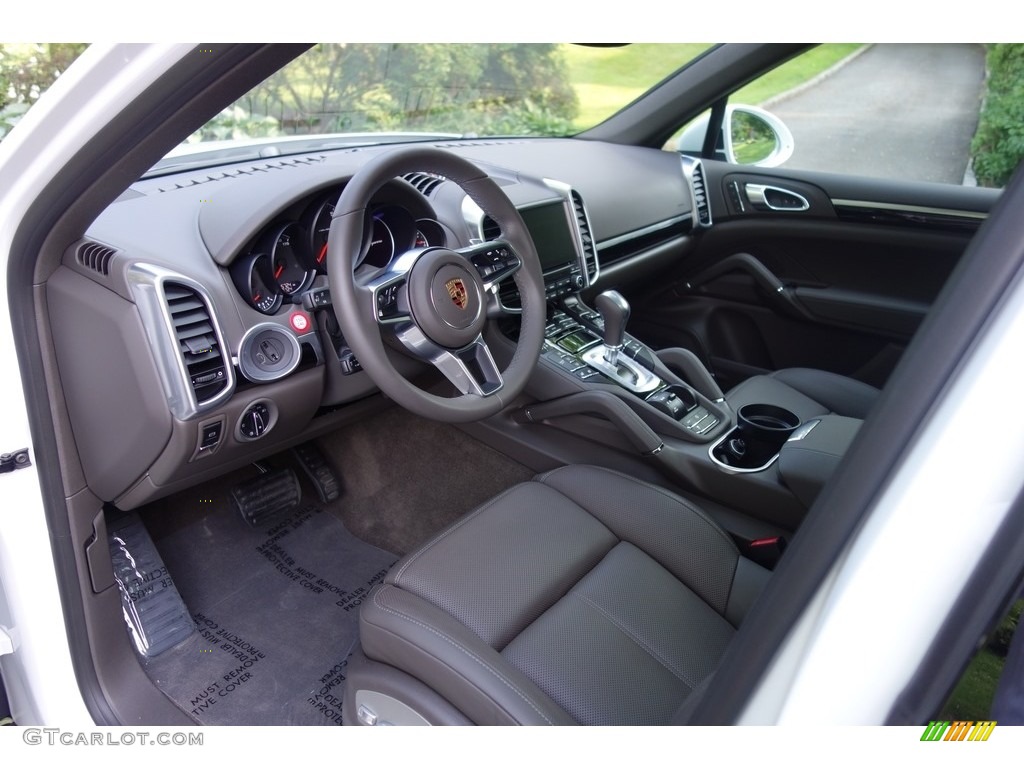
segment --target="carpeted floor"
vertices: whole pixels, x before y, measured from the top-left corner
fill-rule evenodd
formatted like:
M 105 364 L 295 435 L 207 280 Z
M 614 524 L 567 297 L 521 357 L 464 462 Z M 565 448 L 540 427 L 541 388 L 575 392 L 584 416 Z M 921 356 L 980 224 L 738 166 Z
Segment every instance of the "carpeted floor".
M 176 647 L 143 662 L 148 674 L 173 701 L 203 724 L 340 724 L 345 664 L 358 638 L 358 604 L 394 561 L 470 509 L 534 473 L 451 426 L 420 419 L 395 408 L 317 441 L 341 480 L 342 494 L 336 501 L 323 505 L 303 473 L 298 470 L 304 499 L 295 513 L 253 530 L 230 505 L 230 487 L 260 475 L 250 467 L 149 505 L 139 513 L 198 630 Z M 264 462 L 275 469 L 298 466 L 287 452 Z
M 341 498 L 325 508 L 341 519 L 348 530 L 364 541 L 398 554 L 407 553 L 463 514 L 515 484 L 529 479 L 536 473 L 451 426 L 416 417 L 401 409 L 394 408 L 319 440 L 319 445 L 342 479 L 343 491 Z
M 358 607 L 374 584 L 381 580 L 396 556 L 355 539 L 334 516 L 313 505 L 302 506 L 291 515 L 259 530 L 250 528 L 232 508 L 215 500 L 204 514 L 155 543 L 196 625 L 197 632 L 174 648 L 144 662 L 147 673 L 178 706 L 204 724 L 241 725 L 340 725 L 345 663 L 358 638 Z

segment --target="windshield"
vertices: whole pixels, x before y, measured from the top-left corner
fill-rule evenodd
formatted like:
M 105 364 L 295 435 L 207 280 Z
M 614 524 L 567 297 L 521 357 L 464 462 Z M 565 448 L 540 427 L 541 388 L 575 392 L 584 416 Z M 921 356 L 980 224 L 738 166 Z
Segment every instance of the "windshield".
M 187 145 L 230 140 L 330 134 L 357 134 L 361 143 L 441 136 L 562 136 L 574 134 L 599 123 L 704 51 L 706 44 L 645 44 L 600 47 L 566 44 L 323 44 L 317 45 L 245 95 L 188 138 Z

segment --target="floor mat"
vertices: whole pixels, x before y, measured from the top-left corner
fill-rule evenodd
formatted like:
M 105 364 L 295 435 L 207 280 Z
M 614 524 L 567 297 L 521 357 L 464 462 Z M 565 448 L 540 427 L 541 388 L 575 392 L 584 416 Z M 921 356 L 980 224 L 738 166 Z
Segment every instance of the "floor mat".
M 260 530 L 251 529 L 221 498 L 198 499 L 204 513 L 191 514 L 161 534 L 159 524 L 151 527 L 159 551 L 199 630 L 179 646 L 143 663 L 148 674 L 169 697 L 201 723 L 232 725 L 340 725 L 344 669 L 358 637 L 358 607 L 373 585 L 381 580 L 396 556 L 354 538 L 336 517 L 311 504 Z

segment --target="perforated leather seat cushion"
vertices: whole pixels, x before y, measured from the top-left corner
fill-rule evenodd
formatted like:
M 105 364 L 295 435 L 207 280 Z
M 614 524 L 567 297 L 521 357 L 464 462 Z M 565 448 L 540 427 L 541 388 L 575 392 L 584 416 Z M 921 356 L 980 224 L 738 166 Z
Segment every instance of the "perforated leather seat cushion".
M 694 505 L 663 489 L 608 470 L 579 466 L 562 468 L 515 487 L 468 515 L 396 565 L 361 613 L 362 650 L 370 658 L 399 668 L 430 686 L 476 723 L 541 723 L 640 724 L 668 723 L 689 694 L 714 670 L 741 617 L 767 577 L 767 572 L 740 556 L 731 539 Z

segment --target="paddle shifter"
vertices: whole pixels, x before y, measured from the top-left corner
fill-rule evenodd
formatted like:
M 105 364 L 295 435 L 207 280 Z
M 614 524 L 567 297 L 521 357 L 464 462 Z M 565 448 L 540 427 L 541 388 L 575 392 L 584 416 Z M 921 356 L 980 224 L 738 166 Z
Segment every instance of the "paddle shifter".
M 604 340 L 603 358 L 612 366 L 616 365 L 619 354 L 624 346 L 625 330 L 630 314 L 630 306 L 624 297 L 616 291 L 604 291 L 595 298 L 595 307 L 602 318 L 604 330 Z

